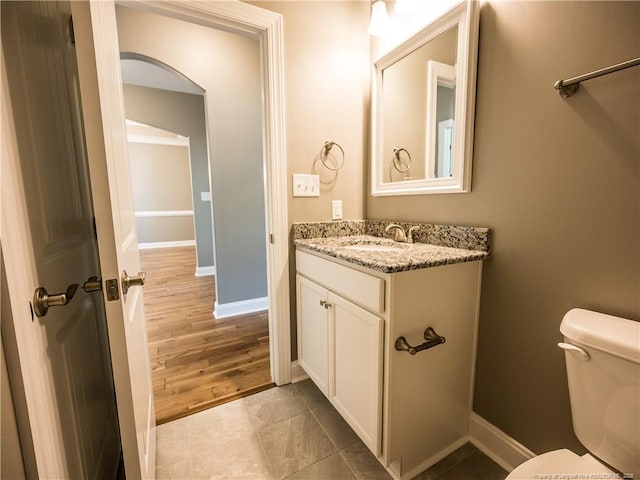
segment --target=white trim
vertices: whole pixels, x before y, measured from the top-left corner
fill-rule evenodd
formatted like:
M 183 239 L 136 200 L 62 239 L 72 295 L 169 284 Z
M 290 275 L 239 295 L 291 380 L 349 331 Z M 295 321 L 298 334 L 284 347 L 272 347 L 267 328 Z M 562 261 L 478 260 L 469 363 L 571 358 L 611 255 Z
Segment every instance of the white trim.
M 218 319 L 241 315 L 263 311 L 268 309 L 268 297 L 260 297 L 262 298 L 257 298 L 240 301 L 220 304 L 215 300 L 213 315 Z
M 300 382 L 309 378 L 308 374 L 304 370 L 299 364 L 298 360 L 296 360 L 291 362 L 291 382 L 294 383 Z
M 183 241 L 176 241 L 156 242 L 138 243 L 138 249 L 141 250 L 147 249 L 166 248 L 179 247 L 194 246 L 196 245 L 195 240 L 187 240 Z
M 136 211 L 134 214 L 136 218 L 161 217 L 172 217 L 193 216 L 194 214 L 193 210 L 177 210 L 161 211 Z
M 479 449 L 502 467 L 509 472 L 522 463 L 536 456 L 536 454 L 474 412 L 471 412 L 470 419 L 469 433 L 471 442 Z
M 189 138 L 180 135 L 176 137 L 167 137 L 147 135 L 137 134 L 127 134 L 127 141 L 130 143 L 146 144 L 159 145 L 178 146 L 183 147 L 189 147 Z
M 285 122 L 284 85 L 284 59 L 283 18 L 280 14 L 242 2 L 155 2 L 135 1 L 135 6 L 144 10 L 254 38 L 259 41 L 261 54 L 263 97 L 265 180 L 266 239 L 273 238 L 273 243 L 267 240 L 267 266 L 269 310 L 269 338 L 271 375 L 276 386 L 291 382 L 291 348 L 289 286 L 289 240 Z
M 214 264 L 213 266 L 209 266 L 199 267 L 196 268 L 195 276 L 197 277 L 208 276 L 215 276 L 216 272 L 216 268 Z

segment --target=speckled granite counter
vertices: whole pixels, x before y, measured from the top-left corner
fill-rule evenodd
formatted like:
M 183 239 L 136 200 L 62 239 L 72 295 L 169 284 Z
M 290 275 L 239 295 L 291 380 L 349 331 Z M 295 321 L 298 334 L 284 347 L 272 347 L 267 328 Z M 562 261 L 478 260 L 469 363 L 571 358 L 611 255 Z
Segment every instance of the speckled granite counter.
M 292 226 L 292 239 L 299 248 L 320 253 L 383 272 L 390 273 L 464 262 L 487 259 L 490 255 L 490 240 L 491 232 L 488 228 L 399 223 L 406 229 L 410 226 L 417 225 L 421 226 L 415 233 L 416 244 L 394 242 L 384 230 L 387 225 L 394 222 L 365 220 L 359 221 L 297 223 Z

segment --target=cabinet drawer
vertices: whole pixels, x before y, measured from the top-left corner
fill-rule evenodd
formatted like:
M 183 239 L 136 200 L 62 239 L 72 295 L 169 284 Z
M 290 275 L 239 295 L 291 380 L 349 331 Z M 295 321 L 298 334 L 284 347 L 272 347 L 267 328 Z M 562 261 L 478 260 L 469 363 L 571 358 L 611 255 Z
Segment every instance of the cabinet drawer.
M 381 313 L 385 310 L 384 299 L 384 280 L 304 252 L 296 251 L 296 257 L 297 271 L 303 275 L 325 286 L 331 290 L 375 312 Z

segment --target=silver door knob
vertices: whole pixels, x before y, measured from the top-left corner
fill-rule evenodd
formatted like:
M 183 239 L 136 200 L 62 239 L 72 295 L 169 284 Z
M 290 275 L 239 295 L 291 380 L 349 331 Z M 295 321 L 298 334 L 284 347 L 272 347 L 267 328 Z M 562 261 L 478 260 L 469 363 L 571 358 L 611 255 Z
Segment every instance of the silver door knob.
M 35 290 L 33 300 L 34 313 L 39 317 L 43 317 L 47 314 L 49 307 L 56 306 L 63 306 L 68 304 L 75 294 L 79 286 L 78 284 L 73 284 L 68 286 L 66 292 L 55 294 L 49 294 L 46 288 L 40 287 Z
M 129 276 L 126 271 L 123 270 L 121 279 L 123 295 L 124 294 L 126 295 L 130 287 L 135 286 L 143 286 L 145 282 L 146 276 L 146 272 L 138 272 L 138 275 Z

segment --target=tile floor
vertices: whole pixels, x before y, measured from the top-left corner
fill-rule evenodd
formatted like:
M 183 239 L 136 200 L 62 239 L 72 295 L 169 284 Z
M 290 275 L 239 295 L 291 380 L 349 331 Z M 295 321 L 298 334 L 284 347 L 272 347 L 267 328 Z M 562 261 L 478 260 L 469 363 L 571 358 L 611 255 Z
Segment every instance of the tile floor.
M 157 431 L 157 479 L 212 479 L 303 480 L 392 479 L 389 475 L 310 380 L 295 384 L 274 388 L 158 426 Z M 418 476 L 415 480 L 503 480 L 507 473 L 473 446 L 467 444 Z

